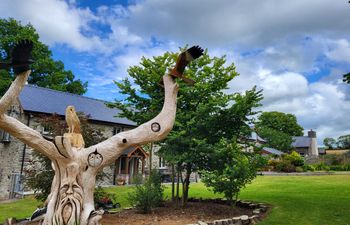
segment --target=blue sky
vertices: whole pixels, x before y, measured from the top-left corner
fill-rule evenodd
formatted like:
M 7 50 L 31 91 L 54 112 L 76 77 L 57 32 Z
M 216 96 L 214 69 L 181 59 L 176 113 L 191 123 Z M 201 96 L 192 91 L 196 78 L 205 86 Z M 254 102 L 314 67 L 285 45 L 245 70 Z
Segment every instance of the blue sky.
M 347 119 L 350 112 L 349 85 L 342 83 L 342 74 L 350 72 L 350 5 L 347 0 L 296 0 L 292 1 L 270 0 L 259 1 L 247 0 L 128 0 L 121 1 L 115 0 L 80 0 L 1 0 L 0 5 L 0 17 L 5 18 L 12 17 L 19 20 L 24 24 L 31 23 L 37 30 L 43 42 L 50 46 L 55 59 L 63 60 L 67 69 L 72 70 L 78 79 L 89 82 L 87 96 L 100 99 L 110 100 L 121 98 L 113 81 L 127 77 L 127 67 L 138 64 L 142 56 L 149 57 L 162 54 L 167 51 L 175 51 L 186 45 L 198 44 L 208 49 L 210 55 L 215 56 L 226 55 L 228 62 L 234 62 L 240 75 L 231 82 L 229 92 L 240 92 L 251 88 L 255 85 L 263 89 L 264 97 L 262 111 L 279 111 L 295 114 L 305 130 L 312 129 L 316 130 L 320 144 L 324 137 L 336 137 L 350 133 L 350 124 Z

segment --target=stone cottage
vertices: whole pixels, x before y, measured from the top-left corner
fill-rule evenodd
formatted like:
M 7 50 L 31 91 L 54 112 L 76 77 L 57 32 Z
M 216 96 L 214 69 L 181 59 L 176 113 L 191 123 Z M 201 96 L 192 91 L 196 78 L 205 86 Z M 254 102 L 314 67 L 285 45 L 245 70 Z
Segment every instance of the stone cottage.
M 48 89 L 30 85 L 26 85 L 17 100 L 12 107 L 7 113 L 16 118 L 28 126 L 44 134 L 45 134 L 45 128 L 39 124 L 39 117 L 44 114 L 49 115 L 55 113 L 60 115 L 64 120 L 65 110 L 68 105 L 74 105 L 77 112 L 82 112 L 90 116 L 89 123 L 94 127 L 102 129 L 105 137 L 110 137 L 119 132 L 134 128 L 137 124 L 125 118 L 117 117 L 121 110 L 108 108 L 103 101 L 69 93 Z M 0 130 L 0 199 L 5 199 L 13 197 L 16 193 L 22 191 L 23 176 L 25 176 L 25 169 L 29 164 L 31 157 L 32 149 L 7 133 Z M 147 153 L 143 150 L 141 146 L 137 146 L 125 150 L 124 154 L 116 160 L 114 165 L 103 170 L 109 177 L 103 180 L 101 184 L 115 184 L 117 180 L 121 180 L 125 183 L 129 182 L 131 177 L 137 174 L 145 171 Z
M 293 141 L 292 145 L 297 152 L 301 155 L 306 156 L 317 156 L 319 155 L 317 143 L 316 132 L 312 130 L 309 130 L 307 136 L 297 136 L 293 137 Z

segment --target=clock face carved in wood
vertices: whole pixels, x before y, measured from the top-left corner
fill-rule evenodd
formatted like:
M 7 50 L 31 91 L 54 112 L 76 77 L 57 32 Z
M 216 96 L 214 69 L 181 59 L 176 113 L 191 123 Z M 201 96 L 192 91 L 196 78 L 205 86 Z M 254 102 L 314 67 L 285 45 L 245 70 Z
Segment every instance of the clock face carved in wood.
M 101 154 L 97 152 L 97 148 L 96 150 L 88 155 L 88 164 L 93 167 L 95 167 L 101 165 L 101 164 L 103 160 L 103 156 Z
M 159 123 L 155 122 L 151 124 L 151 128 L 153 132 L 159 132 L 161 129 L 161 127 Z

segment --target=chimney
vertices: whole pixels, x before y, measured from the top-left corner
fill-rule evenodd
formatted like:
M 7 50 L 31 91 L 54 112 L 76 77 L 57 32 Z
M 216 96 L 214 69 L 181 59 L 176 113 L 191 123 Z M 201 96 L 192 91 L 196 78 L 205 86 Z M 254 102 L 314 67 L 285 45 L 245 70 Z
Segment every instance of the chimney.
M 316 156 L 318 156 L 318 149 L 316 136 L 316 132 L 311 129 L 312 130 L 308 131 L 308 137 L 311 138 L 311 144 L 309 150 L 309 155 Z
M 311 129 L 312 130 L 308 131 L 308 137 L 312 138 L 316 138 L 316 132 Z

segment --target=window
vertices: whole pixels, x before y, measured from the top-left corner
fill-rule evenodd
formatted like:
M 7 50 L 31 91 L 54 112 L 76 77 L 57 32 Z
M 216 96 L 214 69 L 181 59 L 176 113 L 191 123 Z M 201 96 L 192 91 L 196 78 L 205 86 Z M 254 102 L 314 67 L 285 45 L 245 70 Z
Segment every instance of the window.
M 0 142 L 4 143 L 8 143 L 11 142 L 11 138 L 10 134 L 2 130 L 0 130 Z
M 159 168 L 163 168 L 166 167 L 166 162 L 163 157 L 159 157 Z

